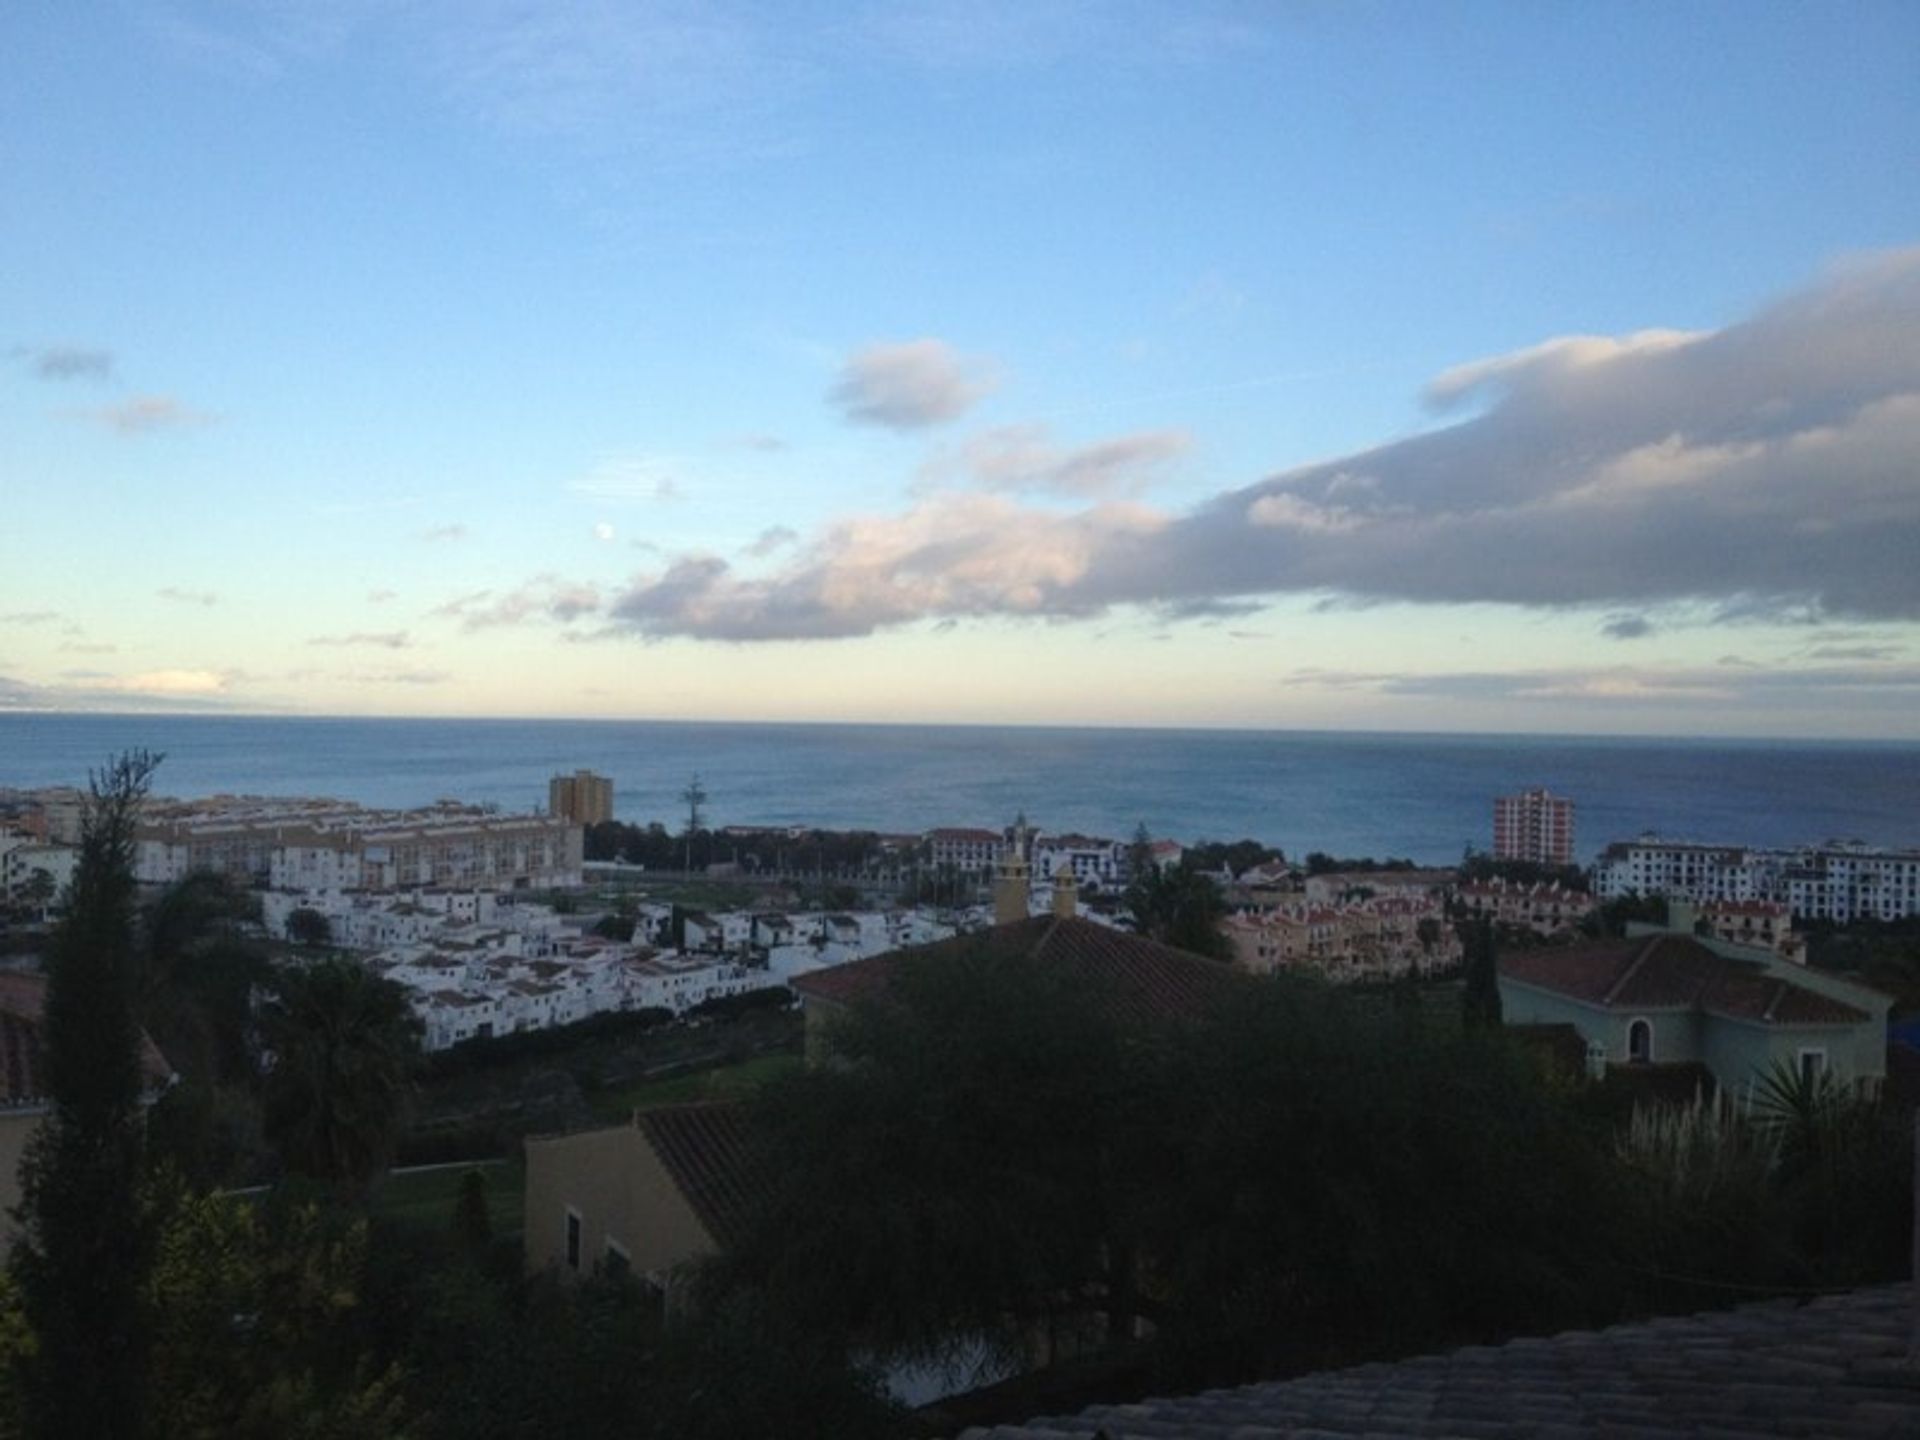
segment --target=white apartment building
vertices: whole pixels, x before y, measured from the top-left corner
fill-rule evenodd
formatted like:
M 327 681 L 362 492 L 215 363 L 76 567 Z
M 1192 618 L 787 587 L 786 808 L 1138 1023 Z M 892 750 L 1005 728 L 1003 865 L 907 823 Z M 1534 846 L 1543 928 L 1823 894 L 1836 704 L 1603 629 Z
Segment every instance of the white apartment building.
M 1632 894 L 1657 895 L 1694 902 L 1771 900 L 1784 903 L 1795 918 L 1846 923 L 1861 919 L 1891 920 L 1920 913 L 1920 850 L 1886 848 L 1839 842 L 1793 849 L 1754 849 L 1681 843 L 1647 836 L 1607 846 L 1594 870 L 1595 892 L 1604 900 Z
M 948 827 L 931 830 L 926 835 L 930 862 L 934 868 L 950 867 L 963 873 L 976 874 L 991 871 L 1009 842 L 1000 832 L 982 829 Z
M 1079 886 L 1110 890 L 1124 884 L 1127 877 L 1127 845 L 1115 840 L 1071 834 L 1040 836 L 1033 844 L 1032 871 L 1037 881 L 1050 881 L 1063 870 L 1070 872 Z

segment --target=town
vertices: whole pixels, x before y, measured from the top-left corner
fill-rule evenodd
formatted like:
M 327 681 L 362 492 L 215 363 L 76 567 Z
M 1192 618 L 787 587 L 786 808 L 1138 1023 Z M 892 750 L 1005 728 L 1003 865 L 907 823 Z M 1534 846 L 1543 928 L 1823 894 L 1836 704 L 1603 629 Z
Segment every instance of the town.
M 1165 874 L 1188 863 L 1189 848 L 1176 840 L 1047 833 L 1020 818 L 1001 828 L 938 827 L 916 836 L 731 826 L 674 837 L 659 823 L 642 830 L 614 822 L 612 781 L 585 771 L 553 778 L 545 810 L 510 816 L 447 800 L 419 809 L 385 812 L 327 800 L 222 796 L 148 804 L 136 838 L 135 879 L 154 888 L 211 872 L 258 893 L 261 926 L 273 939 L 345 951 L 406 989 L 430 1049 L 574 1023 L 602 1013 L 657 1009 L 678 1017 L 716 1000 L 790 985 L 811 972 L 1041 914 L 1072 915 L 1125 930 L 1135 927 L 1126 892 L 1144 866 Z M 1459 868 L 1340 864 L 1320 854 L 1295 861 L 1250 842 L 1193 851 L 1197 873 L 1218 891 L 1226 958 L 1250 974 L 1302 968 L 1346 984 L 1454 974 L 1464 958 L 1457 919 L 1484 919 L 1523 941 L 1578 937 L 1603 903 L 1649 895 L 1689 904 L 1701 930 L 1725 942 L 1805 962 L 1805 935 L 1794 922 L 1891 921 L 1920 914 L 1920 852 L 1830 842 L 1786 851 L 1641 838 L 1607 844 L 1589 873 L 1574 866 L 1573 802 L 1538 789 L 1492 800 L 1492 848 Z M 49 914 L 76 863 L 82 796 L 73 789 L 0 793 L 0 903 L 17 915 Z M 647 897 L 655 888 L 682 891 L 691 883 L 754 894 L 756 904 L 728 910 Z M 650 843 L 666 874 L 619 858 Z

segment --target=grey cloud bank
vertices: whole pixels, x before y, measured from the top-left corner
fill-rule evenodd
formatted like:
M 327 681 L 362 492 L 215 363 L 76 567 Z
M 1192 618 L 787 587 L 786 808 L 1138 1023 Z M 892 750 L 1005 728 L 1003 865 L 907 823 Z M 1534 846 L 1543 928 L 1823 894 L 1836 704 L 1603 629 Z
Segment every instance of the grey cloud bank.
M 739 575 L 717 558 L 687 558 L 637 582 L 611 604 L 611 617 L 641 634 L 741 641 L 855 636 L 920 620 L 992 615 L 1078 618 L 1124 604 L 1196 610 L 1255 597 L 1320 592 L 1366 600 L 1638 608 L 1700 601 L 1736 615 L 1920 619 L 1920 248 L 1858 260 L 1744 321 L 1710 333 L 1644 332 L 1621 339 L 1570 337 L 1452 370 L 1428 389 L 1433 403 L 1485 407 L 1449 427 L 1233 489 L 1181 516 L 1113 499 L 1064 514 L 991 494 L 933 494 L 895 515 L 841 519 L 798 548 L 785 568 L 767 577 Z M 945 411 L 939 364 L 890 389 L 887 362 L 843 379 L 844 403 L 915 424 Z

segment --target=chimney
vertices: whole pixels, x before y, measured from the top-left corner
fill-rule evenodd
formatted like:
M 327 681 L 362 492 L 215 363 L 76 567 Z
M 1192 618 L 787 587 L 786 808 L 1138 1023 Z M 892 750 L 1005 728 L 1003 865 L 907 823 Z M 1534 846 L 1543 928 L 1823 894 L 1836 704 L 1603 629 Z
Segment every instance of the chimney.
M 1002 855 L 997 865 L 994 886 L 994 920 L 996 925 L 1012 924 L 1029 918 L 1029 865 L 1016 840 Z
M 1077 883 L 1070 864 L 1062 864 L 1054 873 L 1052 881 L 1052 914 L 1056 919 L 1076 918 L 1078 913 Z

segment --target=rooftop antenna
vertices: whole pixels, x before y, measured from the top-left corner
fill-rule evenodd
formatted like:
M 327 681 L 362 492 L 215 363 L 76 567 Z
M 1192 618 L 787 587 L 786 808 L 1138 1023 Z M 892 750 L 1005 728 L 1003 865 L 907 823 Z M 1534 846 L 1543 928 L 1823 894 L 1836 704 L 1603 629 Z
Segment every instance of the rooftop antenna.
M 696 772 L 689 784 L 681 793 L 681 797 L 688 807 L 688 822 L 686 836 L 686 853 L 685 868 L 688 874 L 692 873 L 691 852 L 693 836 L 699 825 L 701 808 L 709 797 Z

